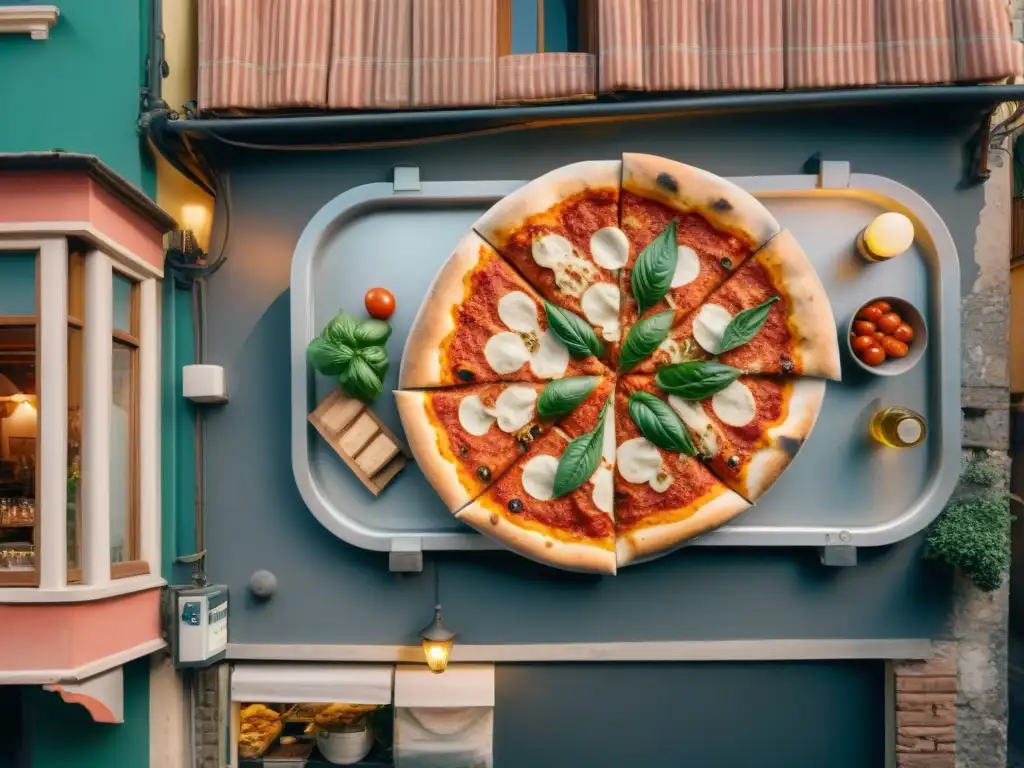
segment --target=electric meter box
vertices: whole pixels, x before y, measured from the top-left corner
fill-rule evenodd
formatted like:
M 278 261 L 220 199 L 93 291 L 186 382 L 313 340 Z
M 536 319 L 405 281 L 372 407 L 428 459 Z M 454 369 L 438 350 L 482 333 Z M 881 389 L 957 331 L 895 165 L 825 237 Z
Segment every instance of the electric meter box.
M 226 585 L 211 585 L 203 587 L 168 587 L 166 616 L 168 640 L 176 667 L 204 667 L 212 665 L 225 657 L 228 637 L 228 589 Z

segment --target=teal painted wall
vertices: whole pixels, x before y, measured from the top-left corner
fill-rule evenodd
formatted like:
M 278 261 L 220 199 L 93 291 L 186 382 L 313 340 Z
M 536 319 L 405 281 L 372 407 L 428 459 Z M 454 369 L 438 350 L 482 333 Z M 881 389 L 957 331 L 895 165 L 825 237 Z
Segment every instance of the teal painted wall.
M 147 768 L 149 764 L 149 657 L 124 665 L 124 724 L 96 724 L 82 706 L 66 704 L 58 694 L 47 692 L 37 686 L 24 688 L 24 733 L 32 768 Z
M 0 45 L 0 152 L 43 151 L 59 148 L 71 152 L 93 153 L 152 197 L 155 193 L 155 175 L 151 159 L 136 133 L 140 89 L 143 79 L 148 21 L 148 0 L 59 0 L 60 17 L 46 41 L 31 40 L 28 35 L 1 35 Z M 0 0 L 0 5 L 26 4 L 24 0 Z

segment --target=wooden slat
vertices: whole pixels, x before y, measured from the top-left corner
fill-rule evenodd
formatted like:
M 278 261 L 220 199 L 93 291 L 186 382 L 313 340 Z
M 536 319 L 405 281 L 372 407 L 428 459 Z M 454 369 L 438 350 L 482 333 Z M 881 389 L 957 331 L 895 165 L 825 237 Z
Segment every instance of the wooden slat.
M 371 442 L 356 456 L 356 463 L 368 475 L 372 477 L 382 469 L 387 463 L 392 458 L 398 453 L 399 447 L 385 434 L 378 432 Z
M 354 459 L 359 453 L 379 432 L 375 421 L 368 413 L 363 412 L 344 433 L 340 438 L 339 446 L 343 452 Z

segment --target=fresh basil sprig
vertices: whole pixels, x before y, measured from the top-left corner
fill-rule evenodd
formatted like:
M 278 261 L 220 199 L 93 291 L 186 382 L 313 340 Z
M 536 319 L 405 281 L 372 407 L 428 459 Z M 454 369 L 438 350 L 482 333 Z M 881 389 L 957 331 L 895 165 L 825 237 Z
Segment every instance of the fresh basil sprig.
M 591 355 L 599 357 L 604 353 L 604 346 L 591 326 L 583 319 L 574 313 L 546 301 L 544 305 L 548 326 L 556 337 L 569 352 L 571 356 L 577 359 L 582 359 Z
M 595 429 L 576 438 L 569 443 L 558 463 L 553 484 L 553 496 L 558 499 L 577 489 L 593 476 L 601 461 L 603 450 L 604 425 L 607 414 L 607 403 L 602 411 Z
M 696 449 L 686 428 L 679 417 L 671 407 L 658 397 L 649 393 L 640 391 L 632 394 L 628 401 L 628 411 L 631 418 L 645 438 L 659 448 L 692 456 L 696 455 Z
M 776 296 L 755 307 L 742 311 L 736 314 L 725 329 L 717 354 L 721 354 L 748 343 L 762 328 L 766 321 L 771 305 L 780 299 Z
M 549 418 L 569 413 L 584 401 L 594 390 L 599 382 L 599 376 L 581 376 L 558 379 L 551 381 L 545 385 L 537 401 L 537 412 L 543 418 Z
M 391 333 L 391 327 L 387 322 L 375 319 L 358 320 L 348 313 L 341 312 L 331 320 L 320 335 L 312 340 L 307 348 L 307 360 L 321 374 L 337 378 L 340 387 L 345 393 L 369 404 L 380 395 L 383 388 L 383 380 L 389 368 L 389 360 L 384 345 Z
M 631 290 L 641 313 L 654 306 L 668 293 L 676 269 L 678 256 L 676 219 L 672 219 L 662 233 L 657 236 L 640 254 L 631 272 Z
M 656 373 L 655 382 L 659 388 L 668 393 L 689 400 L 700 400 L 711 396 L 723 390 L 741 375 L 741 371 L 734 367 L 711 361 L 693 361 L 664 366 Z
M 655 351 L 668 335 L 673 323 L 674 315 L 673 310 L 666 310 L 641 320 L 631 328 L 620 350 L 619 363 L 620 369 L 625 372 L 630 370 L 642 360 Z

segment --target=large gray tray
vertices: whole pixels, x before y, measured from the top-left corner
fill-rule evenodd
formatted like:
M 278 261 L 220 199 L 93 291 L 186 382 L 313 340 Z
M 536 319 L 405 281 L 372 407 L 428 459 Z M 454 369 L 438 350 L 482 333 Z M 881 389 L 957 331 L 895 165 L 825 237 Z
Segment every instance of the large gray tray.
M 696 545 L 877 546 L 899 541 L 919 531 L 935 518 L 951 494 L 959 475 L 960 399 L 959 263 L 950 234 L 934 209 L 912 190 L 881 176 L 848 173 L 848 165 L 831 163 L 824 174 L 731 178 L 763 201 L 783 227 L 791 229 L 815 265 L 829 295 L 840 329 L 863 302 L 880 295 L 903 297 L 923 311 L 930 332 L 925 358 L 911 371 L 899 377 L 875 377 L 863 371 L 843 354 L 843 383 L 829 383 L 824 407 L 813 433 L 786 473 L 755 507 L 728 524 L 693 541 Z M 379 497 L 373 497 L 307 422 L 307 415 L 334 385 L 305 362 L 305 347 L 340 308 L 360 313 L 364 291 L 381 284 L 394 291 L 398 306 L 387 351 L 394 362 L 374 411 L 400 436 L 403 432 L 391 394 L 409 327 L 430 282 L 459 238 L 485 209 L 526 182 L 519 181 L 423 182 L 417 191 L 398 191 L 389 183 L 370 184 L 347 191 L 326 204 L 309 222 L 296 247 L 291 272 L 292 460 L 295 478 L 306 505 L 328 530 L 351 544 L 377 551 L 498 549 L 500 545 L 456 522 L 414 464 L 403 471 Z M 912 250 L 888 263 L 867 265 L 854 254 L 854 240 L 861 229 L 882 210 L 899 210 L 914 219 L 918 237 Z M 866 436 L 869 417 L 883 405 L 905 405 L 925 415 L 929 426 L 927 441 L 918 449 L 903 451 L 879 448 Z

